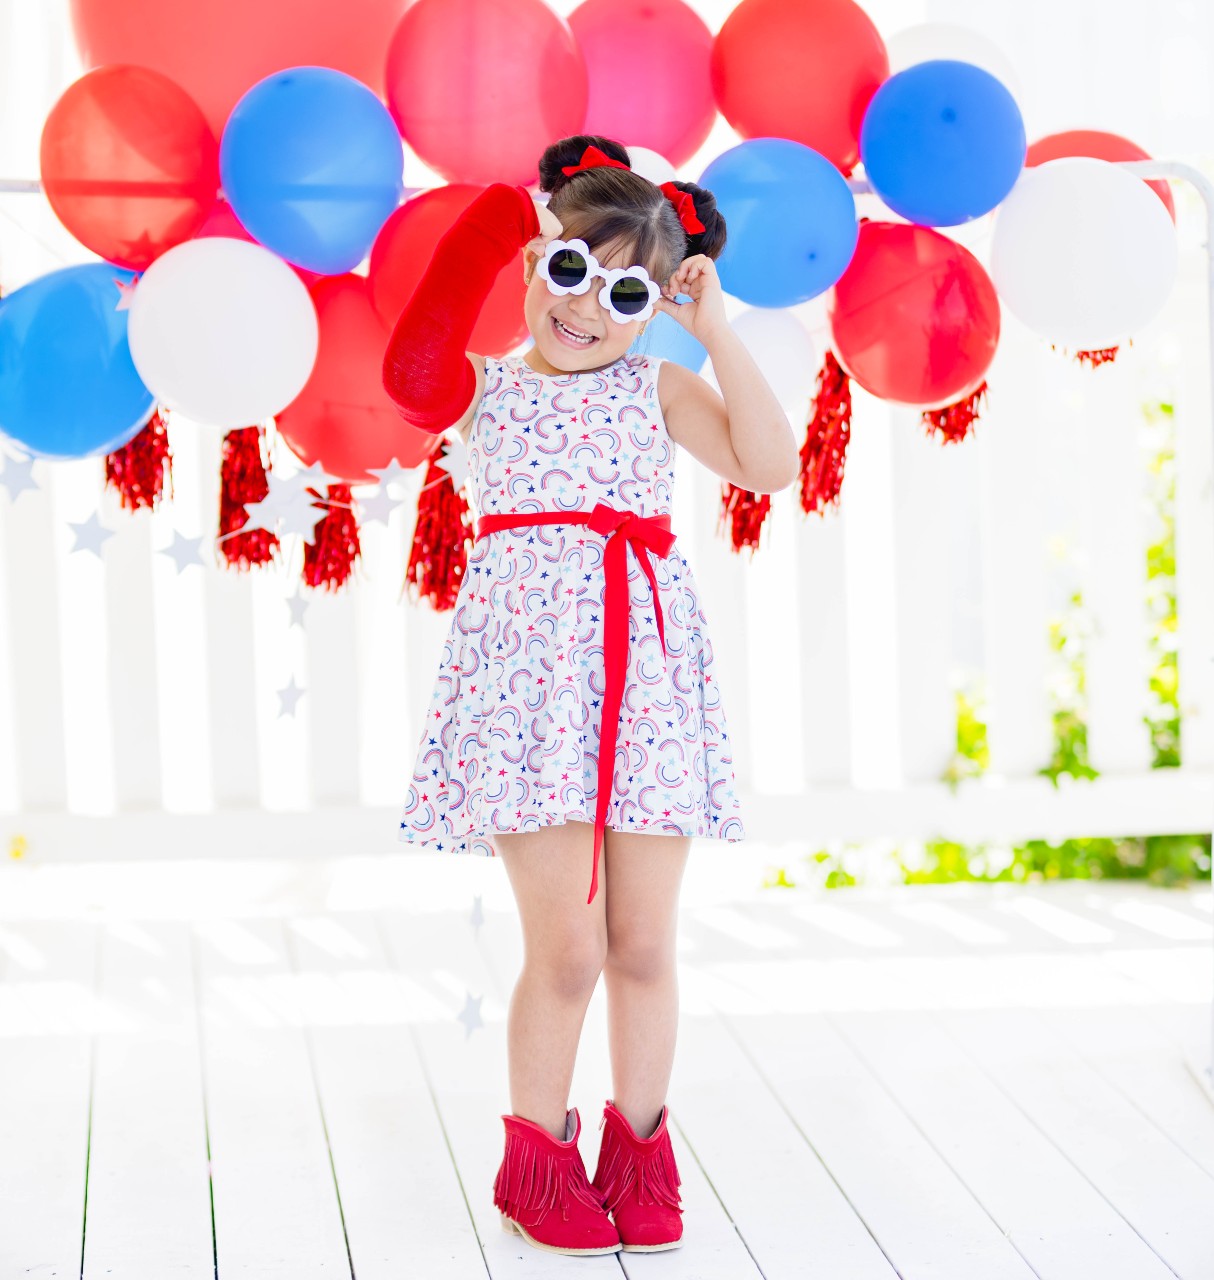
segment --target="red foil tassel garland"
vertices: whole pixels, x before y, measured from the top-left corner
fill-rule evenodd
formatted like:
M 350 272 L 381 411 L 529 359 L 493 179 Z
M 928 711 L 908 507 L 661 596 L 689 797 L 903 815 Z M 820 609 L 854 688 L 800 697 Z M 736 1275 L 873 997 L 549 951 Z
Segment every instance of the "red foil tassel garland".
M 164 482 L 167 476 L 172 498 L 172 455 L 166 426 L 157 406 L 145 426 L 126 444 L 106 455 L 104 482 L 118 492 L 122 506 L 134 511 L 142 506 L 154 510 L 163 490 Z
M 801 465 L 800 503 L 806 513 L 817 512 L 824 515 L 827 507 L 838 503 L 850 430 L 852 404 L 849 378 L 829 348 L 818 375 L 813 417 L 808 426 L 807 437 L 800 451 Z
M 231 429 L 224 435 L 221 468 L 221 485 L 218 548 L 230 566 L 245 568 L 271 560 L 279 541 L 274 531 L 258 528 L 242 531 L 250 516 L 243 505 L 264 499 L 270 492 L 266 473 L 270 464 L 268 456 L 263 460 L 264 429 L 258 426 Z
M 743 547 L 750 548 L 752 558 L 759 545 L 763 524 L 770 511 L 771 494 L 759 494 L 727 482 L 722 491 L 722 502 L 718 523 L 718 533 L 723 532 L 725 524 L 729 523 L 732 548 L 739 555 Z
M 455 488 L 450 473 L 438 465 L 448 447 L 443 445 L 430 456 L 418 500 L 418 511 L 408 565 L 401 594 L 408 590 L 414 604 L 421 598 L 426 598 L 437 612 L 452 609 L 466 569 L 468 549 L 473 533 L 469 506 L 461 491 Z
M 346 483 L 332 483 L 326 486 L 326 494 L 323 498 L 316 490 L 309 487 L 306 491 L 318 499 L 318 504 L 325 508 L 325 513 L 314 529 L 312 542 L 304 542 L 303 580 L 309 586 L 336 590 L 348 580 L 361 549 L 356 518 L 354 514 L 351 486 Z
M 944 444 L 958 442 L 971 433 L 973 423 L 977 420 L 979 403 L 987 396 L 988 388 L 985 380 L 967 396 L 954 403 L 936 410 L 925 410 L 920 417 L 929 435 L 936 435 Z

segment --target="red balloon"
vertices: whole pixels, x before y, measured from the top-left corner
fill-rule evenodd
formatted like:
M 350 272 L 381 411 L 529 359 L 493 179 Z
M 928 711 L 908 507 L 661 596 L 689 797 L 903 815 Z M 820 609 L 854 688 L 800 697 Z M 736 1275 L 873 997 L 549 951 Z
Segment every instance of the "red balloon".
M 1147 152 L 1128 139 L 1113 133 L 1095 130 L 1071 130 L 1045 136 L 1029 146 L 1024 166 L 1029 167 L 1062 157 L 1084 156 L 1101 159 L 1111 162 L 1148 160 L 1152 158 Z M 1175 224 L 1176 219 L 1174 202 L 1167 180 L 1158 179 L 1146 181 L 1163 202 Z
M 828 306 L 833 350 L 846 372 L 867 391 L 883 399 L 927 408 L 945 407 L 979 386 L 995 354 L 1000 328 L 1000 310 L 994 285 L 976 257 L 949 237 L 925 226 L 865 220 L 860 225 L 857 247 L 849 266 L 834 286 Z
M 589 76 L 589 99 L 583 131 L 654 150 L 676 167 L 691 159 L 708 137 L 717 114 L 709 69 L 714 35 L 699 15 L 680 0 L 585 0 L 568 18 L 586 62 Z
M 718 107 L 742 138 L 781 137 L 805 144 L 831 160 L 846 176 L 859 160 L 859 130 L 870 99 L 890 72 L 884 43 L 869 16 L 851 0 L 742 0 L 722 25 L 712 48 L 711 74 Z
M 319 346 L 316 362 L 307 383 L 293 402 L 275 416 L 277 428 L 291 449 L 307 466 L 317 461 L 325 470 L 351 484 L 376 483 L 368 469 L 386 467 L 394 455 L 406 469 L 427 458 L 438 445 L 438 437 L 412 427 L 402 419 L 382 385 L 382 361 L 390 334 L 372 305 L 367 278 L 350 273 L 322 278 L 311 291 L 319 322 Z
M 387 103 L 402 135 L 424 163 L 452 182 L 538 185 L 538 161 L 545 148 L 556 139 L 583 132 L 587 101 L 587 68 L 569 26 L 540 0 L 414 0 L 400 21 L 390 45 L 387 64 Z
M 462 212 L 484 188 L 466 184 L 455 184 L 426 191 L 406 201 L 387 219 L 371 249 L 368 274 L 373 304 L 383 321 L 391 330 L 428 266 L 437 243 Z M 514 350 L 528 335 L 524 313 L 523 255 L 521 247 L 515 260 L 500 271 L 481 310 L 468 343 L 468 349 L 484 355 L 499 356 Z M 462 282 L 453 279 L 451 287 L 459 290 Z
M 75 238 L 106 261 L 140 272 L 165 250 L 192 237 L 204 221 L 219 191 L 217 143 L 198 107 L 184 90 L 154 69 L 117 64 L 89 72 L 67 88 L 46 117 L 40 140 L 40 167 L 43 190 L 56 215 Z
M 195 234 L 194 238 L 218 237 L 239 239 L 251 243 L 259 243 L 240 222 L 230 204 L 221 196 L 216 202 L 201 229 Z M 290 266 L 309 288 L 318 281 L 329 277 L 288 262 Z
M 70 13 L 77 49 L 86 68 L 109 63 L 134 63 L 156 68 L 182 86 L 198 103 L 218 139 L 235 102 L 258 81 L 284 68 L 307 65 L 335 68 L 357 78 L 382 97 L 384 92 L 383 52 L 402 11 L 402 0 L 209 0 L 186 4 L 179 0 L 70 0 Z

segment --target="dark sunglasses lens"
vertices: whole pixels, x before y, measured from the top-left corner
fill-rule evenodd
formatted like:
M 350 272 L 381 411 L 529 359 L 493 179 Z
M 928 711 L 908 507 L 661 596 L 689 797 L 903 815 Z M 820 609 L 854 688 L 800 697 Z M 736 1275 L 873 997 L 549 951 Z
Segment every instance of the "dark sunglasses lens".
M 579 251 L 566 248 L 559 251 L 550 260 L 548 268 L 552 281 L 559 286 L 568 288 L 578 285 L 585 277 L 587 270 L 587 261 Z
M 649 292 L 644 282 L 636 277 L 625 276 L 619 279 L 612 288 L 610 296 L 615 310 L 626 315 L 634 315 L 644 310 L 649 301 Z

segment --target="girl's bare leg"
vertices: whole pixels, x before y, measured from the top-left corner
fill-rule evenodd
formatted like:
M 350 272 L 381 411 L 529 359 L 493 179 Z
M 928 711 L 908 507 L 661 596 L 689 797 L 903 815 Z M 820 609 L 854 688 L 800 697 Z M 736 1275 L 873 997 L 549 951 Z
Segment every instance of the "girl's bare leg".
M 609 1039 L 615 1104 L 641 1138 L 650 1136 L 657 1127 L 670 1083 L 677 1031 L 678 1001 L 676 942 L 678 895 L 692 837 L 617 832 L 606 830 L 601 873 L 610 887 L 606 905 L 608 946 L 604 971 L 608 1004 Z
M 524 939 L 524 962 L 509 1004 L 507 1035 L 511 1111 L 541 1125 L 560 1141 L 565 1139 L 565 1121 L 577 1047 L 586 1011 L 603 965 L 607 947 L 605 849 L 600 853 L 599 886 L 593 902 L 587 905 L 593 847 L 593 824 L 569 822 L 533 832 L 495 833 L 492 838 L 508 874 L 519 909 Z

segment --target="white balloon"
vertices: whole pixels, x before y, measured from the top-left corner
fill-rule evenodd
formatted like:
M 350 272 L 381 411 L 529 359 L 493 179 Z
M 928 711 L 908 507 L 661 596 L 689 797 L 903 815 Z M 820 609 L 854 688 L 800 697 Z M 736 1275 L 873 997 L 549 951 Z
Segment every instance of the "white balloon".
M 633 171 L 648 179 L 656 185 L 676 179 L 678 175 L 674 167 L 665 157 L 653 150 L 642 146 L 626 147 Z
M 1031 330 L 1052 343 L 1074 350 L 1101 349 L 1119 344 L 1147 324 L 1166 303 L 1177 271 L 1177 241 L 1174 227 L 1162 202 L 1140 178 L 1109 162 L 1089 157 L 1066 157 L 1026 169 L 997 210 L 991 248 L 991 275 L 1002 303 Z
M 749 352 L 786 412 L 803 415 L 815 388 L 818 363 L 813 341 L 807 329 L 790 309 L 756 307 L 747 309 L 731 319 L 730 325 Z M 706 366 L 706 379 L 719 390 L 719 384 L 709 362 Z
M 966 62 L 978 66 L 999 80 L 1019 102 L 1019 79 L 1012 64 L 998 44 L 976 31 L 947 23 L 924 23 L 897 32 L 886 43 L 891 75 L 923 62 L 944 59 Z
M 226 237 L 209 237 L 177 244 L 153 261 L 138 280 L 128 319 L 128 338 L 132 359 L 141 379 L 158 400 L 194 421 L 226 429 L 257 424 L 288 406 L 304 387 L 315 363 L 319 334 L 317 314 L 306 286 L 292 268 L 261 245 Z

